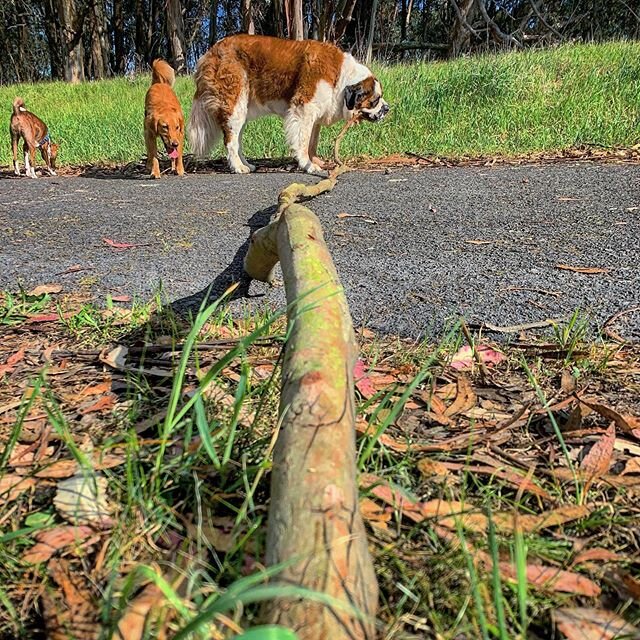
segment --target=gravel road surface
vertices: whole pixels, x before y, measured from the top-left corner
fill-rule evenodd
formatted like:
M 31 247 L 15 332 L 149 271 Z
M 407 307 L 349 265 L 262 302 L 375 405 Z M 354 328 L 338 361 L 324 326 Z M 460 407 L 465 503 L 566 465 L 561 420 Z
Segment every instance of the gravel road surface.
M 640 165 L 563 163 L 538 166 L 404 169 L 347 173 L 332 192 L 315 199 L 310 206 L 318 215 L 347 293 L 355 323 L 402 335 L 437 335 L 461 313 L 471 322 L 513 325 L 566 316 L 579 308 L 598 326 L 616 313 L 640 305 Z M 183 178 L 167 176 L 158 181 L 139 178 L 44 177 L 35 181 L 3 173 L 0 179 L 0 288 L 58 282 L 69 292 L 85 286 L 101 301 L 109 294 L 148 297 L 162 283 L 166 298 L 182 306 L 198 302 L 209 285 L 218 293 L 239 276 L 249 232 L 269 222 L 279 191 L 293 181 L 314 182 L 315 178 L 281 171 L 249 175 L 193 174 Z M 283 288 L 253 283 L 235 305 L 279 306 L 284 302 Z M 640 338 L 640 311 L 625 313 L 615 325 L 627 337 Z M 603 269 L 596 273 L 581 273 L 556 267 L 562 265 Z M 107 244 L 104 239 L 137 246 L 119 250 Z

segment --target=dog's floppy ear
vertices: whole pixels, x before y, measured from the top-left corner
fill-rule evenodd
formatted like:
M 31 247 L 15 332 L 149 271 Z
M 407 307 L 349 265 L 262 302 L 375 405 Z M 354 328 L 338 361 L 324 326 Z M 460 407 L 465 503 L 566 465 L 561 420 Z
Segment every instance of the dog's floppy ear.
M 364 97 L 364 93 L 363 89 L 362 82 L 356 84 L 345 87 L 345 105 L 348 110 L 353 110 L 357 104 L 361 102 Z

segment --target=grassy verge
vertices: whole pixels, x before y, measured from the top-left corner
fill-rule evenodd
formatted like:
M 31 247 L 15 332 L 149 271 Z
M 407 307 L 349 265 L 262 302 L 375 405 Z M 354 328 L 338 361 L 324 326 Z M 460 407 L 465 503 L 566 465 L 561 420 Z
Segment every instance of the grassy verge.
M 640 142 L 640 43 L 617 42 L 595 45 L 568 45 L 556 49 L 469 58 L 439 63 L 376 67 L 392 109 L 389 118 L 379 125 L 363 125 L 348 133 L 341 150 L 344 157 L 364 156 L 375 157 L 411 152 L 439 156 L 517 155 L 540 151 L 558 151 L 578 145 L 631 146 Z M 61 162 L 71 164 L 102 162 L 120 163 L 139 159 L 144 153 L 142 127 L 144 95 L 148 87 L 149 76 L 72 85 L 61 83 L 0 87 L 0 104 L 8 119 L 13 98 L 20 94 L 32 110 L 46 120 L 55 140 L 62 140 Z M 259 158 L 288 156 L 281 122 L 271 118 L 252 123 L 245 134 L 246 155 Z M 194 90 L 192 78 L 179 78 L 176 90 L 187 115 Z M 0 137 L 0 158 L 3 163 L 11 162 L 8 136 Z M 330 156 L 332 136 L 325 131 L 321 145 L 321 154 Z
M 221 303 L 186 321 L 158 300 L 124 309 L 112 304 L 100 310 L 88 301 L 59 297 L 54 290 L 2 295 L 0 302 L 0 540 L 0 637 L 38 638 L 45 620 L 51 636 L 55 625 L 76 631 L 101 628 L 105 638 L 118 627 L 133 630 L 135 617 L 141 634 L 123 637 L 238 637 L 256 622 L 256 601 L 268 596 L 269 574 L 262 565 L 273 427 L 276 422 L 284 319 L 271 316 L 234 319 Z M 640 622 L 637 524 L 639 379 L 639 351 L 605 343 L 588 344 L 559 332 L 553 343 L 519 342 L 499 353 L 483 346 L 488 371 L 478 371 L 457 330 L 439 344 L 410 344 L 360 331 L 363 366 L 358 376 L 358 460 L 362 481 L 362 504 L 381 588 L 380 638 L 547 638 L 562 617 L 605 609 L 622 624 Z M 89 497 L 92 526 L 67 528 L 83 516 L 77 501 L 65 509 L 56 496 L 71 482 Z M 270 638 L 292 640 L 282 629 Z

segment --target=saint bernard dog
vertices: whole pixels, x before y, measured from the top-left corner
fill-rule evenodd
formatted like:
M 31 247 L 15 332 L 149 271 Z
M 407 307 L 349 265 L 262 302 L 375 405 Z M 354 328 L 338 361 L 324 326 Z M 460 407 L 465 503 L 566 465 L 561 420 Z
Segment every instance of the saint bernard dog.
M 379 122 L 387 113 L 390 107 L 382 98 L 382 87 L 369 69 L 333 45 L 316 41 L 293 41 L 264 36 L 239 34 L 227 37 L 215 44 L 198 61 L 195 76 L 196 90 L 189 121 L 188 134 L 191 147 L 196 156 L 205 156 L 222 135 L 230 169 L 236 173 L 248 173 L 256 170 L 243 156 L 241 146 L 243 128 L 248 121 L 270 113 L 284 117 L 286 138 L 301 169 L 313 175 L 327 175 L 316 155 L 320 127 L 354 117 Z

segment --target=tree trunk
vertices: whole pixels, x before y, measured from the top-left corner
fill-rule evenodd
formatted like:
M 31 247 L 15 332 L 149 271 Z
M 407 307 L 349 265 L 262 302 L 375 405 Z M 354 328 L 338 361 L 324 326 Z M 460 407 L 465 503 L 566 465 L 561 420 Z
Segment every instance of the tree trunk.
M 255 29 L 252 10 L 252 5 L 251 0 L 242 0 L 241 6 L 242 20 L 242 31 L 249 34 L 255 34 Z
M 135 52 L 141 63 L 149 63 L 149 52 L 148 33 L 147 14 L 144 0 L 136 0 L 135 7 Z
M 297 40 L 303 40 L 304 38 L 303 2 L 303 0 L 293 0 L 292 5 L 291 25 L 292 27 L 290 34 L 291 38 Z
M 64 80 L 63 42 L 58 15 L 56 0 L 43 0 L 44 20 L 44 26 L 49 52 L 51 75 L 52 80 Z
M 456 15 L 449 39 L 449 57 L 455 57 L 468 50 L 470 46 L 471 36 L 476 34 L 470 23 L 473 19 L 476 8 L 475 5 L 476 0 L 460 0 L 459 5 L 457 0 L 451 0 Z
M 114 58 L 114 69 L 116 74 L 124 74 L 126 67 L 126 58 L 124 40 L 124 23 L 123 0 L 113 0 L 113 20 Z
M 372 0 L 371 5 L 369 22 L 368 27 L 367 41 L 365 58 L 366 64 L 370 64 L 372 59 L 373 47 L 374 36 L 375 32 L 375 26 L 376 16 L 378 4 L 378 0 Z
M 167 0 L 166 24 L 170 58 L 170 61 L 176 73 L 184 73 L 186 70 L 186 51 L 184 35 L 184 29 L 181 6 L 181 0 Z
M 336 16 L 337 21 L 333 38 L 334 42 L 339 42 L 344 35 L 353 17 L 353 14 L 357 0 L 344 0 L 341 6 L 341 10 L 338 16 Z
M 308 208 L 291 202 L 291 195 L 309 197 L 332 187 L 336 179 L 328 179 L 308 188 L 303 185 L 293 185 L 280 194 L 281 212 L 276 221 L 254 233 L 245 261 L 245 269 L 250 276 L 269 281 L 273 267 L 280 260 L 288 303 L 290 332 L 283 365 L 283 384 L 280 403 L 281 425 L 274 451 L 266 548 L 266 563 L 271 566 L 283 562 L 286 566 L 276 575 L 276 581 L 322 592 L 342 602 L 344 609 L 302 598 L 280 599 L 267 605 L 267 620 L 293 629 L 301 640 L 373 640 L 378 589 L 359 506 L 355 459 L 355 407 L 353 373 L 357 352 L 349 310 L 318 219 Z
M 94 79 L 101 79 L 109 75 L 109 47 L 105 5 L 104 0 L 97 0 L 94 4 L 94 11 L 90 13 L 91 19 L 91 56 Z
M 82 35 L 81 31 L 82 27 L 80 17 L 77 12 L 74 0 L 58 0 L 58 17 L 59 23 L 62 29 L 62 35 L 64 70 L 64 77 L 67 82 L 78 83 L 84 80 L 84 51 L 82 41 Z
M 208 41 L 210 47 L 217 42 L 218 36 L 218 10 L 219 4 L 218 0 L 210 0 L 209 32 Z

